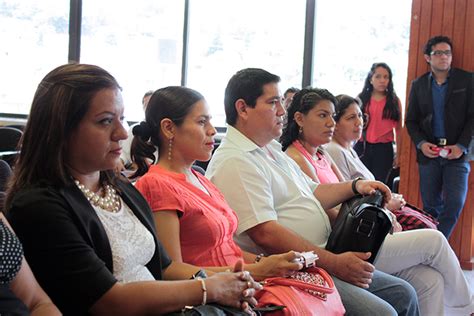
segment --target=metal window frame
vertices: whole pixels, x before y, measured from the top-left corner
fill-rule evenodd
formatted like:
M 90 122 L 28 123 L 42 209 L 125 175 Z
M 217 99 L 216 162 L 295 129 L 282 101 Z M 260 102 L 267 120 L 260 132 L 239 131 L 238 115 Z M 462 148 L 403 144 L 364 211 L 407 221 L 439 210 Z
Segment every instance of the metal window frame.
M 304 46 L 302 73 L 302 87 L 311 85 L 313 73 L 314 56 L 313 52 L 314 46 L 314 37 L 316 9 L 316 4 L 317 0 L 306 0 L 305 25 Z M 81 44 L 82 7 L 83 5 L 83 0 L 70 0 L 69 35 L 69 43 L 68 62 L 80 62 Z M 189 40 L 190 0 L 185 0 L 184 5 L 184 20 L 182 42 L 183 47 L 182 54 L 181 79 L 181 85 L 185 87 L 187 82 L 188 62 L 188 44 Z
M 80 62 L 81 37 L 82 13 L 82 0 L 70 0 L 70 5 L 69 28 L 69 42 L 68 61 L 69 63 Z

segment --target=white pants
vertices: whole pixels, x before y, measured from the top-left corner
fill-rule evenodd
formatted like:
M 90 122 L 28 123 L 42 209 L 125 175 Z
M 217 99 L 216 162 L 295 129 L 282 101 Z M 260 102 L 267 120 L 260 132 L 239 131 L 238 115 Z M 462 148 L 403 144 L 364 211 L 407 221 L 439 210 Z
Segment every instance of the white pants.
M 431 316 L 438 315 L 470 315 L 474 310 L 473 296 L 456 256 L 445 238 L 439 231 L 430 229 L 420 229 L 416 230 L 406 231 L 387 236 L 376 260 L 375 267 L 381 271 L 397 276 L 407 281 L 415 288 L 418 297 L 421 315 Z

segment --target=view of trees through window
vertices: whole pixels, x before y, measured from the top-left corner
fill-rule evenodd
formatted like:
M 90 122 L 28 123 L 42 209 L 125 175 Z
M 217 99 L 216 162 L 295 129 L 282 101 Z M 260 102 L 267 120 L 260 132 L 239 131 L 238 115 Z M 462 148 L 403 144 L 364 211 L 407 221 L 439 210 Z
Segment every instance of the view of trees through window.
M 81 62 L 100 65 L 114 75 L 120 83 L 125 104 L 125 117 L 129 120 L 141 120 L 144 116 L 141 101 L 145 92 L 169 85 L 180 85 L 182 54 L 182 41 L 184 10 L 184 1 L 180 0 L 166 1 L 144 0 L 125 1 L 107 0 L 95 1 L 83 0 L 81 46 Z
M 187 53 L 186 85 L 202 93 L 210 105 L 215 126 L 224 126 L 225 118 L 223 103 L 224 88 L 229 78 L 240 69 L 248 67 L 261 67 L 282 77 L 280 86 L 282 91 L 291 86 L 301 87 L 303 68 L 306 0 L 238 0 L 189 0 L 188 51 L 183 50 L 184 0 L 145 0 L 125 1 L 103 0 L 99 1 L 83 0 L 80 62 L 100 65 L 112 73 L 122 85 L 127 119 L 133 121 L 142 119 L 141 97 L 148 90 L 181 83 L 183 53 Z M 390 65 L 394 73 L 395 88 L 403 102 L 405 98 L 410 22 L 411 0 L 316 0 L 313 76 L 312 85 L 328 89 L 335 94 L 346 93 L 355 96 L 360 92 L 372 62 L 384 61 Z M 0 49 L 0 68 L 3 74 L 0 78 L 0 112 L 27 114 L 37 85 L 47 72 L 68 60 L 69 30 L 69 0 L 0 0 L 0 34 L 3 44 Z
M 282 77 L 281 86 L 300 85 L 302 80 L 305 17 L 306 0 L 258 0 L 223 1 L 215 0 L 191 1 L 190 16 L 189 59 L 187 85 L 201 92 L 205 97 L 213 111 L 213 123 L 218 126 L 224 126 L 225 116 L 223 103 L 225 86 L 232 75 L 242 68 L 254 67 L 263 68 Z
M 378 62 L 386 62 L 392 70 L 395 90 L 403 104 L 405 103 L 406 85 L 410 23 L 411 0 L 384 1 L 362 0 L 355 1 L 337 0 L 319 0 L 317 6 L 315 41 L 315 58 L 312 85 L 328 89 L 335 94 L 348 94 L 356 97 L 362 90 L 365 79 L 373 63 Z
M 28 113 L 34 93 L 39 82 L 48 72 L 58 65 L 68 62 L 69 18 L 69 1 L 45 0 L 40 1 L 30 0 L 0 0 L 0 37 L 1 41 L 0 50 L 0 112 L 7 113 Z

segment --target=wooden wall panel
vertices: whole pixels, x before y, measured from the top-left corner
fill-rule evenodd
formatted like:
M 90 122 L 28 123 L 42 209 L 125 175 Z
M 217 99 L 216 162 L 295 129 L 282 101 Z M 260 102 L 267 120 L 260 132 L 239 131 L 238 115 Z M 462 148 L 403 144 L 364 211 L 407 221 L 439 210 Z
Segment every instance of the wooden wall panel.
M 423 47 L 428 38 L 437 35 L 447 35 L 453 40 L 453 67 L 459 67 L 467 70 L 474 71 L 474 0 L 413 0 L 412 6 L 409 53 L 409 59 L 407 77 L 407 105 L 411 81 L 430 70 L 423 57 Z M 469 189 L 466 203 L 457 225 L 449 241 L 458 257 L 463 268 L 472 270 L 474 266 L 474 234 L 473 230 L 474 218 L 474 172 L 471 172 L 469 179 Z M 415 148 L 405 128 L 402 132 L 401 155 L 400 163 L 401 167 L 400 192 L 405 196 L 407 200 L 417 205 L 422 206 L 419 190 L 419 179 Z M 471 169 L 474 170 L 474 163 L 471 161 Z
M 453 29 L 454 11 L 454 7 L 453 3 L 457 0 L 446 0 L 444 4 L 444 9 L 439 13 L 442 13 L 443 17 L 442 29 L 439 31 L 443 30 L 446 34 L 451 34 L 453 33 Z

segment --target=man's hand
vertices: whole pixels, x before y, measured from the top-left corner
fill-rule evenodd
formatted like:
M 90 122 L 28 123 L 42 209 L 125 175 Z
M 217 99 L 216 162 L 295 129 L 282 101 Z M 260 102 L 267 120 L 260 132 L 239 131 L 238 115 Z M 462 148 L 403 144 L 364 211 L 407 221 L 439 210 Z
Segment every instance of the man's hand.
M 392 194 L 390 190 L 386 185 L 381 182 L 377 181 L 365 180 L 360 180 L 356 182 L 356 188 L 357 192 L 363 195 L 369 195 L 374 194 L 376 190 L 378 190 L 382 193 L 384 197 L 385 203 L 388 203 L 392 197 Z
M 373 273 L 375 269 L 373 265 L 366 261 L 371 255 L 370 251 L 366 253 L 358 252 L 347 252 L 340 254 L 336 255 L 336 259 L 334 263 L 330 268 L 326 269 L 340 279 L 362 288 L 368 288 L 372 281 Z
M 433 149 L 438 147 L 434 144 L 427 142 L 426 142 L 422 144 L 420 149 L 425 156 L 429 158 L 435 158 L 439 156 L 439 151 Z
M 450 152 L 446 158 L 446 159 L 450 160 L 457 159 L 461 157 L 463 153 L 463 151 L 459 146 L 455 145 L 450 145 L 443 147 L 445 148 L 449 150 L 450 150 Z

